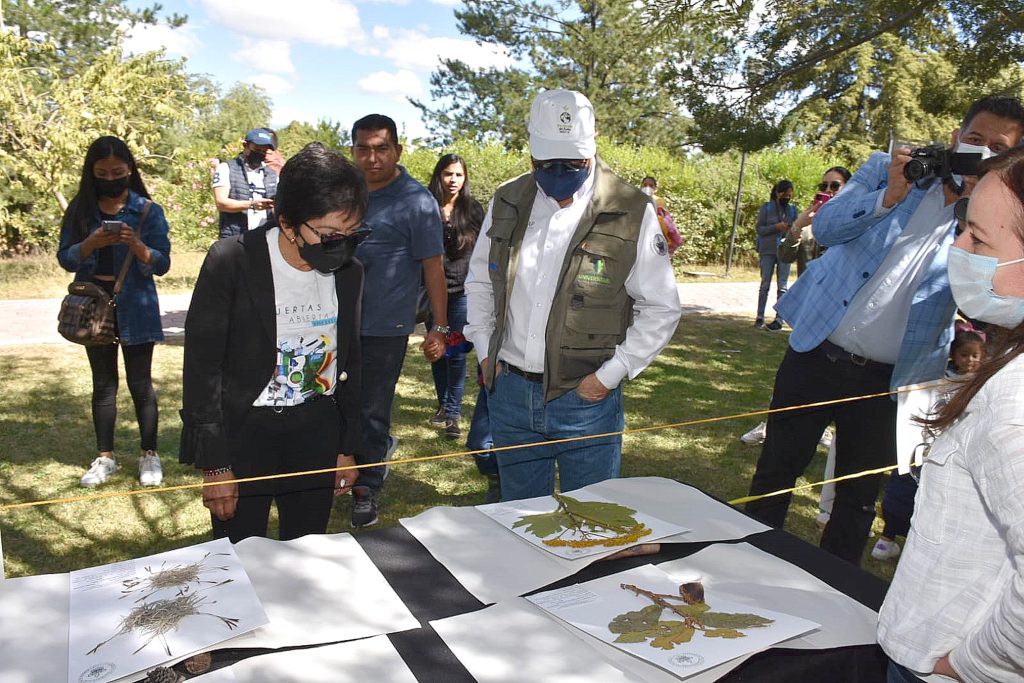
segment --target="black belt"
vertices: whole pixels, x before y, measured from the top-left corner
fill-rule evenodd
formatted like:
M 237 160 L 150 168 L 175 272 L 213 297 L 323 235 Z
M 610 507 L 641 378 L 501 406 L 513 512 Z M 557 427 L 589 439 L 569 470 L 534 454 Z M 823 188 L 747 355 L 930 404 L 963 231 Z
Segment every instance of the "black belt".
M 531 382 L 538 383 L 543 383 L 543 373 L 528 372 L 506 362 L 502 362 L 507 370 L 512 373 L 518 375 Z
M 829 360 L 833 362 L 843 361 L 859 367 L 878 367 L 892 369 L 892 365 L 875 361 L 851 352 L 825 339 L 818 348 L 823 351 Z

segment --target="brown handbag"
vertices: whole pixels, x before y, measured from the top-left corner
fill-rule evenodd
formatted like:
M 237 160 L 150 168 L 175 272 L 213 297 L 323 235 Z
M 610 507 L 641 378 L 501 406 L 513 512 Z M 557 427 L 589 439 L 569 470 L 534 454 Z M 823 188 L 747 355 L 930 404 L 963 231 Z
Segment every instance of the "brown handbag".
M 129 251 L 113 288 L 113 296 L 108 295 L 104 289 L 95 283 L 76 281 L 68 285 L 68 293 L 63 299 L 58 316 L 58 333 L 69 341 L 86 346 L 102 346 L 118 342 L 116 318 L 116 298 L 120 290 L 129 267 L 134 259 L 134 254 Z M 152 202 L 148 201 L 144 205 L 139 223 L 139 231 L 143 225 Z

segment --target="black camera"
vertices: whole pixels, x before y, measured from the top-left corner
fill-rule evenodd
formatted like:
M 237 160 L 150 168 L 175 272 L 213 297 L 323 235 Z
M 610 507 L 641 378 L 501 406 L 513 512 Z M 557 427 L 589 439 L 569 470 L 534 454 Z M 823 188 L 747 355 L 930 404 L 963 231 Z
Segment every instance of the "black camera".
M 905 179 L 914 182 L 932 178 L 949 179 L 953 174 L 964 175 L 977 175 L 977 168 L 983 157 L 980 153 L 958 153 L 940 144 L 913 149 L 910 153 L 911 159 L 904 165 L 903 172 Z

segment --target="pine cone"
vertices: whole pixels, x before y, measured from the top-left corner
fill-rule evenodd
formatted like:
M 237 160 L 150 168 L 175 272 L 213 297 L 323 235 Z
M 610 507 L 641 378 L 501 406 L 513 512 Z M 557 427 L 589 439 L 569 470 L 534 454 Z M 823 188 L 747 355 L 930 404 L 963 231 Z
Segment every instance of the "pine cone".
M 184 677 L 179 674 L 172 669 L 164 667 L 157 667 L 149 672 L 144 683 L 180 683 L 184 681 Z

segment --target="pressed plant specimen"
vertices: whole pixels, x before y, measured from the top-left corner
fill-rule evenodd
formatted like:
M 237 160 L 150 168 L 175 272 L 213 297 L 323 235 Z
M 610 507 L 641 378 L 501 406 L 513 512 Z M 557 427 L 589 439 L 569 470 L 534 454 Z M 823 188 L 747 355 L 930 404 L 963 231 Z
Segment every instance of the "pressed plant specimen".
M 550 546 L 567 546 L 577 548 L 598 546 L 613 547 L 631 544 L 652 533 L 651 529 L 635 518 L 636 510 L 616 503 L 596 501 L 581 501 L 563 494 L 554 494 L 558 506 L 554 511 L 523 516 L 513 524 L 513 528 L 525 527 L 525 531 L 541 539 L 543 544 Z

